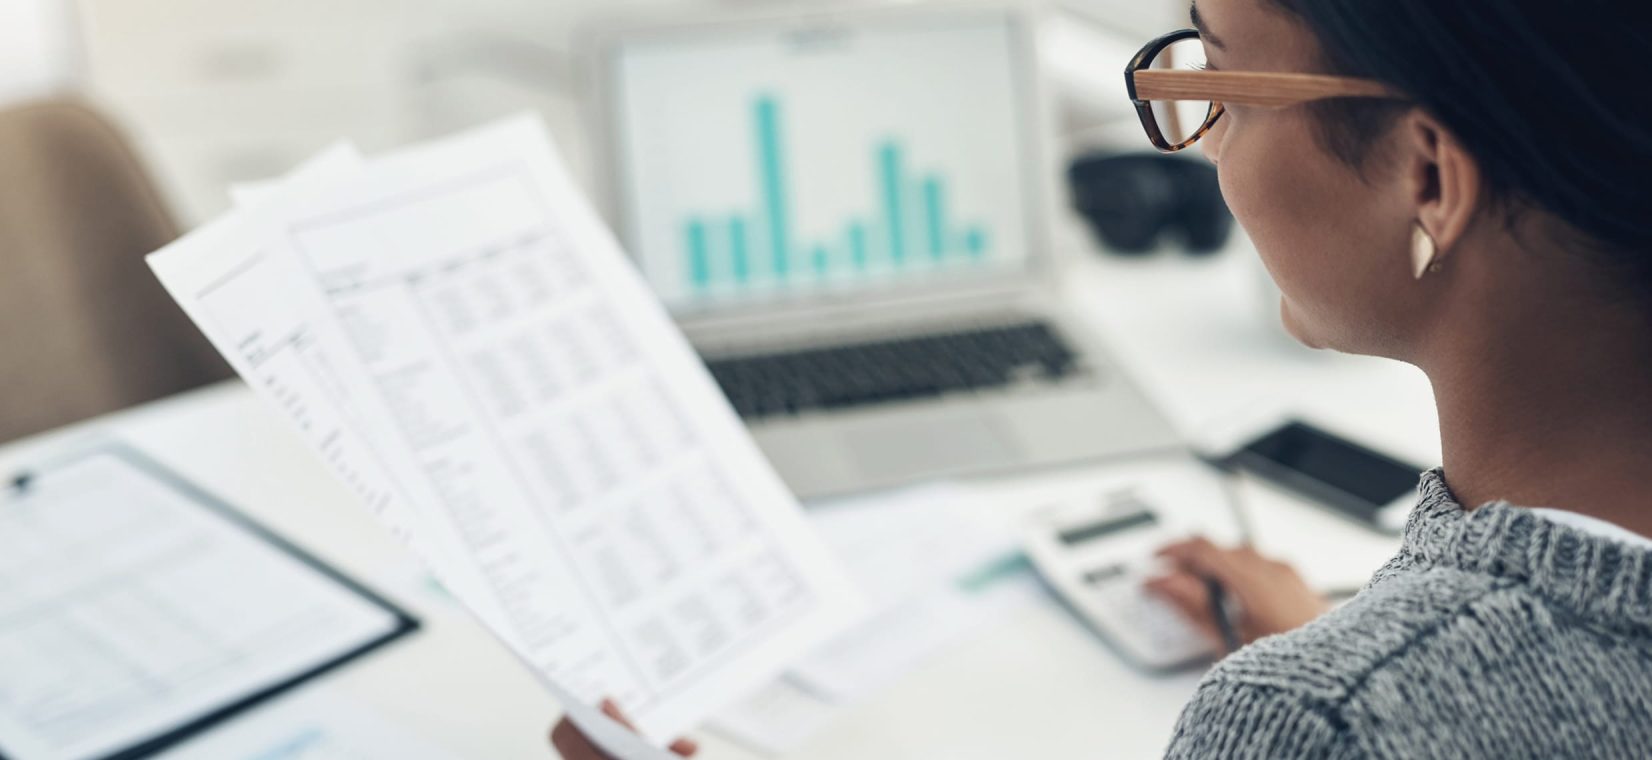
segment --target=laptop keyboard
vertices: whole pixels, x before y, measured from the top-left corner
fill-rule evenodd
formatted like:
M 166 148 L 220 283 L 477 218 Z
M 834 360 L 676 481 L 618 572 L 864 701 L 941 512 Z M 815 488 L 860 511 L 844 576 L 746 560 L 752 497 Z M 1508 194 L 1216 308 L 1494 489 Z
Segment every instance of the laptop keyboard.
M 1058 381 L 1080 372 L 1078 357 L 1045 322 L 1017 324 L 758 355 L 712 359 L 706 364 L 741 417 L 751 419 L 933 397 L 952 392 L 994 389 L 1032 380 Z

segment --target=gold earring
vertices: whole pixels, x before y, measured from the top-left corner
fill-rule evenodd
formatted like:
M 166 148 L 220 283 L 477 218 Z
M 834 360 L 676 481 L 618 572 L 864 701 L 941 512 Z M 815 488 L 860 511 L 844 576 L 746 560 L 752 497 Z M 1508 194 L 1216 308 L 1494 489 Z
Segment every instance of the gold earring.
M 1420 223 L 1414 224 L 1411 249 L 1414 279 L 1420 279 L 1427 273 L 1440 271 L 1440 263 L 1438 257 L 1438 247 L 1435 240 Z

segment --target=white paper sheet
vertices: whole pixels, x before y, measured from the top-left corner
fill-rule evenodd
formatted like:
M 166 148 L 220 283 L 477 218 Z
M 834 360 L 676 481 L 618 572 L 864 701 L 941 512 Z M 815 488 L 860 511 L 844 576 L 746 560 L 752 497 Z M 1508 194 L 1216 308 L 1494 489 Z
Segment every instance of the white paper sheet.
M 979 589 L 965 589 L 954 586 L 940 586 L 871 617 L 851 630 L 837 636 L 795 665 L 788 677 L 830 702 L 842 704 L 858 701 L 895 682 L 992 625 L 1049 598 L 1029 568 Z
M 99 758 L 169 733 L 233 703 L 312 670 L 395 632 L 397 617 L 180 492 L 111 455 L 99 454 L 41 473 L 23 493 L 0 498 L 0 755 L 27 760 Z
M 812 506 L 809 520 L 866 593 L 872 614 L 794 663 L 787 676 L 823 698 L 840 704 L 855 701 L 899 679 L 981 628 L 1045 597 L 1031 570 L 1019 562 L 1019 535 L 976 520 L 978 494 L 964 487 L 942 483 Z
M 564 173 L 539 125 L 520 119 L 377 160 L 344 182 L 290 182 L 251 208 L 150 258 L 163 283 L 248 382 L 275 403 L 393 530 L 432 564 L 442 581 L 598 734 L 613 726 L 589 707 L 605 695 L 615 698 L 649 740 L 659 745 L 717 707 L 765 682 L 789 661 L 839 628 L 855 611 L 851 589 L 690 349 Z
M 708 728 L 747 747 L 771 756 L 784 756 L 800 748 L 831 725 L 840 709 L 782 678 L 720 711 L 708 723 Z
M 324 689 L 310 689 L 295 693 L 229 722 L 158 756 L 158 760 L 379 760 L 385 758 L 400 760 L 459 760 L 458 756 L 423 740 L 359 702 Z
M 809 522 L 865 594 L 869 610 L 873 612 L 901 604 L 912 597 L 951 584 L 965 574 L 1020 549 L 1019 534 L 975 520 L 980 498 L 975 491 L 960 485 L 945 483 L 921 486 L 812 504 L 808 513 Z

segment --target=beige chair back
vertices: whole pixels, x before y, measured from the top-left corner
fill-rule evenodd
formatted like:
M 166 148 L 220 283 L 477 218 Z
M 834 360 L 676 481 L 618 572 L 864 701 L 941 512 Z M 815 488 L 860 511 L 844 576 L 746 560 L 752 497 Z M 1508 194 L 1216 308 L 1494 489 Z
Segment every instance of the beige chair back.
M 91 109 L 72 101 L 49 101 L 0 110 L 0 358 L 0 442 L 230 377 L 227 367 L 163 291 L 142 258 L 179 234 L 143 167 L 118 131 Z

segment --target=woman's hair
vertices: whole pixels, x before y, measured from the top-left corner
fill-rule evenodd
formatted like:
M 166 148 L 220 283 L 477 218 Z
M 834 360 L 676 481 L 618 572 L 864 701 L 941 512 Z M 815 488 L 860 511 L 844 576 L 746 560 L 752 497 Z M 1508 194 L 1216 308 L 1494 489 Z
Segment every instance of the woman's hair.
M 1619 0 L 1273 0 L 1302 21 L 1319 40 L 1327 66 L 1335 73 L 1379 80 L 1396 88 L 1441 121 L 1476 158 L 1494 200 L 1521 204 L 1545 211 L 1569 225 L 1616 275 L 1634 277 L 1633 288 L 1652 297 L 1652 80 L 1652 27 L 1640 1 Z M 1328 149 L 1358 167 L 1371 144 L 1406 109 L 1390 102 L 1326 101 L 1318 108 Z

